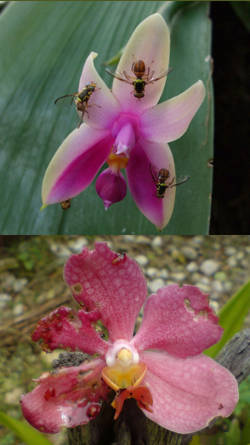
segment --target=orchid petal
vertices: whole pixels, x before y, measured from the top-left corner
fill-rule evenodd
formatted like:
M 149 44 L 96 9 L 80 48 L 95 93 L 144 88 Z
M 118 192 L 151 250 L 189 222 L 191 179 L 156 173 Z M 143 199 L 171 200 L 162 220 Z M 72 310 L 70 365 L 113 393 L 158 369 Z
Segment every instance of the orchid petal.
M 81 310 L 76 315 L 69 307 L 59 307 L 47 316 L 41 319 L 38 323 L 35 330 L 32 335 L 32 341 L 42 341 L 43 350 L 52 351 L 58 348 L 64 349 L 69 348 L 72 350 L 80 350 L 86 353 L 91 354 L 98 353 L 104 355 L 108 348 L 108 344 L 100 336 L 92 326 L 91 323 L 96 321 L 98 314 L 96 316 L 96 320 L 93 316 Z
M 157 191 L 154 176 L 157 176 L 157 172 L 162 168 L 169 169 L 170 180 L 175 177 L 175 168 L 172 154 L 167 144 L 159 144 L 141 140 L 134 148 L 127 166 L 127 170 L 128 182 L 131 193 L 140 211 L 154 224 L 161 230 L 166 226 L 172 214 L 175 200 L 175 187 L 171 187 L 166 190 L 163 198 L 157 197 Z
M 94 60 L 98 54 L 94 52 L 91 52 L 86 61 L 83 67 L 82 73 L 80 78 L 79 87 L 79 91 L 83 90 L 87 84 L 94 83 L 96 84 L 96 90 L 92 93 L 88 102 L 87 110 L 84 114 L 84 121 L 92 127 L 103 129 L 108 127 L 115 117 L 120 110 L 120 106 L 118 102 L 105 83 L 99 75 L 96 70 L 94 64 Z
M 77 367 L 62 368 L 57 372 L 53 374 L 46 373 L 40 377 L 38 386 L 32 391 L 21 398 L 21 406 L 24 416 L 32 426 L 45 433 L 56 433 L 64 426 L 70 428 L 87 423 L 98 414 L 102 400 L 105 399 L 108 389 L 103 383 L 100 378 L 101 370 L 105 364 L 103 360 L 96 359 L 88 363 L 83 363 Z
M 217 323 L 218 319 L 214 314 L 208 303 L 207 295 L 202 293 L 197 287 L 190 285 L 184 285 L 183 287 L 173 284 L 159 289 L 156 294 L 152 294 L 148 299 L 145 305 L 143 318 L 141 326 L 132 343 L 138 350 L 155 349 L 160 349 L 179 357 L 186 357 L 196 355 L 200 353 L 205 349 L 218 342 L 222 334 L 223 330 Z
M 133 63 L 139 60 L 143 60 L 147 70 L 154 71 L 153 77 L 157 77 L 167 72 L 169 60 L 170 42 L 170 37 L 168 28 L 164 20 L 159 13 L 151 15 L 139 24 L 128 41 L 123 54 L 117 67 L 117 73 L 119 73 L 125 78 L 123 72 L 125 71 L 130 77 L 136 78 L 131 69 Z M 145 86 L 145 96 L 139 99 L 133 96 L 133 85 L 132 85 L 114 78 L 112 90 L 114 94 L 120 102 L 125 110 L 129 109 L 142 110 L 154 106 L 160 98 L 166 82 L 166 75 L 163 78 Z
M 85 248 L 80 255 L 72 255 L 65 265 L 64 275 L 66 281 L 71 288 L 74 296 L 78 302 L 85 305 L 88 311 L 98 310 L 101 315 L 101 320 L 109 333 L 109 340 L 113 341 L 117 339 L 121 339 L 130 340 L 132 335 L 136 318 L 145 299 L 147 294 L 147 288 L 145 279 L 137 263 L 132 259 L 125 255 L 121 256 L 111 251 L 105 243 L 96 243 L 93 252 Z
M 189 88 L 182 93 L 150 109 L 145 111 L 141 117 L 141 121 L 143 136 L 146 139 L 158 142 L 168 142 L 173 141 L 181 137 L 186 131 L 193 117 L 199 108 L 205 97 L 205 88 L 203 82 L 199 80 Z
M 50 163 L 45 173 L 42 188 L 42 198 L 43 204 L 51 204 L 69 199 L 75 196 L 85 189 L 91 182 L 100 168 L 107 158 L 110 152 L 113 140 L 108 131 L 94 129 L 84 124 L 78 129 L 75 129 L 64 141 L 55 154 Z
M 148 352 L 141 353 L 141 357 L 148 367 L 147 373 L 144 379 L 144 383 L 149 389 L 153 397 L 153 410 L 150 412 L 143 410 L 146 416 L 166 429 L 183 434 L 191 433 L 205 428 L 214 418 L 219 416 L 228 417 L 232 412 L 235 407 L 238 400 L 238 387 L 237 382 L 233 375 L 226 369 L 207 356 L 201 355 L 190 358 L 182 359 L 170 356 L 166 353 Z

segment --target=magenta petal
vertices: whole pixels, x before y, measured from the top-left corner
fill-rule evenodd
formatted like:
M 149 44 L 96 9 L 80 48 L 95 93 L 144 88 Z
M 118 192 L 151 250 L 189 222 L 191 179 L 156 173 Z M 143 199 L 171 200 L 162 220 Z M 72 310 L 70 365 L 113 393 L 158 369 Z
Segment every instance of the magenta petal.
M 110 152 L 112 146 L 113 140 L 108 131 L 104 131 L 91 128 L 83 124 L 80 128 L 73 131 L 63 142 L 52 159 L 48 167 L 44 177 L 42 189 L 42 199 L 44 204 L 51 204 L 69 199 L 75 196 L 85 189 L 90 183 L 107 158 Z
M 109 338 L 111 342 L 117 339 L 130 340 L 132 335 L 136 318 L 145 299 L 147 294 L 147 288 L 145 279 L 137 263 L 132 259 L 124 255 L 120 257 L 114 252 L 113 253 L 105 243 L 96 243 L 93 252 L 85 248 L 80 255 L 72 255 L 65 265 L 64 275 L 66 281 L 70 286 L 77 301 L 84 304 L 89 311 L 98 310 L 101 315 L 101 319 L 109 332 Z
M 101 370 L 105 366 L 105 362 L 97 358 L 89 363 L 84 363 L 77 367 L 61 368 L 57 373 L 51 374 L 47 373 L 42 375 L 38 381 L 39 383 L 35 389 L 21 398 L 21 406 L 24 416 L 31 425 L 41 431 L 47 433 L 57 433 L 62 426 L 70 428 L 87 423 L 93 418 L 95 413 L 98 414 L 102 400 L 105 400 L 108 389 L 100 378 Z
M 51 351 L 58 348 L 64 349 L 69 348 L 72 350 L 80 350 L 86 353 L 91 354 L 97 353 L 104 354 L 108 348 L 108 344 L 105 342 L 91 325 L 91 322 L 95 321 L 92 316 L 81 309 L 76 315 L 70 308 L 62 306 L 55 310 L 47 316 L 40 320 L 37 325 L 35 330 L 32 335 L 33 341 L 42 341 L 43 348 L 47 351 Z
M 208 425 L 213 418 L 220 416 L 226 417 L 230 415 L 235 407 L 238 400 L 238 387 L 237 382 L 233 375 L 226 369 L 210 358 L 203 355 L 184 359 L 174 357 L 162 352 L 142 352 L 141 359 L 148 367 L 144 382 L 148 387 L 153 397 L 153 413 L 144 410 L 145 415 L 155 422 L 167 429 L 183 434 L 190 433 L 201 430 Z
M 167 190 L 163 199 L 157 197 L 156 182 L 153 178 L 153 173 L 154 171 L 158 172 L 161 168 L 165 168 L 169 170 L 171 180 L 175 175 L 175 170 L 173 156 L 167 144 L 163 144 L 151 143 L 147 141 L 141 140 L 133 149 L 126 169 L 127 173 L 129 187 L 132 195 L 140 211 L 154 224 L 161 230 L 166 226 L 170 219 L 173 211 L 175 199 L 175 187 L 167 189 Z
M 113 204 L 122 200 L 126 195 L 126 188 L 127 190 L 126 182 L 124 178 L 120 172 L 114 172 L 109 168 L 107 168 L 99 175 L 96 184 L 96 190 L 101 199 L 103 200 L 105 209 L 107 209 Z
M 218 342 L 222 334 L 223 330 L 217 323 L 218 319 L 208 305 L 207 295 L 203 294 L 197 287 L 185 284 L 182 288 L 174 284 L 162 288 L 155 294 L 151 295 L 148 299 L 145 305 L 143 318 L 141 326 L 133 341 L 134 346 L 140 350 L 143 350 L 155 348 L 164 350 L 178 357 L 186 357 L 195 355 L 200 353 L 205 349 Z

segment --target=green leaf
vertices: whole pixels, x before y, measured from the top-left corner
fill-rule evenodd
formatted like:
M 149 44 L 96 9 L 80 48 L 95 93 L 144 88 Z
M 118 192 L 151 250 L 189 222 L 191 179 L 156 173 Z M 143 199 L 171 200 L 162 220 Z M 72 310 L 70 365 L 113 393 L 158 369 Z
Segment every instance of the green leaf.
M 2 412 L 0 412 L 0 423 L 6 427 L 10 429 L 23 441 L 28 445 L 52 445 L 52 443 L 42 434 L 27 424 L 11 417 Z
M 160 1 L 106 2 L 23 2 L 10 3 L 0 16 L 0 39 L 8 43 L 1 48 L 0 89 L 1 130 L 0 134 L 1 146 L 0 178 L 2 188 L 0 230 L 2 234 L 127 234 L 154 234 L 158 231 L 138 210 L 130 194 L 120 203 L 114 205 L 105 213 L 101 199 L 96 195 L 94 183 L 84 192 L 74 199 L 69 210 L 63 211 L 59 205 L 50 206 L 40 212 L 41 201 L 40 194 L 42 179 L 49 162 L 58 147 L 66 136 L 76 127 L 78 120 L 74 110 L 55 106 L 54 101 L 58 96 L 76 91 L 83 63 L 92 49 L 100 54 L 95 65 L 110 87 L 113 80 L 104 71 L 104 63 L 114 56 L 126 43 L 133 30 L 144 18 L 158 10 L 171 22 L 171 55 L 170 66 L 174 69 L 168 78 L 166 89 L 161 100 L 177 95 L 199 79 L 204 81 L 207 92 L 206 100 L 193 120 L 186 134 L 179 140 L 170 145 L 175 157 L 177 176 L 192 176 L 188 182 L 178 187 L 174 214 L 168 226 L 162 233 L 207 234 L 209 225 L 212 171 L 208 162 L 213 155 L 212 147 L 213 133 L 213 102 L 210 61 L 211 45 L 211 25 L 208 16 L 209 2 L 175 2 L 165 3 Z
M 215 357 L 226 343 L 230 340 L 231 337 L 241 329 L 244 322 L 245 318 L 249 312 L 250 308 L 250 280 L 244 286 L 239 289 L 229 300 L 224 306 L 219 313 L 219 324 L 223 327 L 224 331 L 223 335 L 220 341 L 209 349 L 207 349 L 205 353 L 211 357 Z
M 230 1 L 232 8 L 233 6 L 234 11 L 239 18 L 247 30 L 250 31 L 250 4 L 248 1 L 244 2 L 238 1 L 232 1 L 231 3 Z

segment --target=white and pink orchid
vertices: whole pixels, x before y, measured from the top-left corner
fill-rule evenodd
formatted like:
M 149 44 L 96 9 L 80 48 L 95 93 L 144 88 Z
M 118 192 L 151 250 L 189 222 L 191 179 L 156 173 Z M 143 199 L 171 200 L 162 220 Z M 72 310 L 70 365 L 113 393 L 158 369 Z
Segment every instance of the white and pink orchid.
M 72 131 L 59 148 L 52 159 L 45 174 L 42 187 L 42 196 L 43 206 L 68 200 L 82 192 L 92 181 L 101 167 L 107 162 L 109 167 L 101 173 L 96 182 L 96 189 L 106 208 L 124 198 L 126 194 L 126 182 L 120 170 L 125 167 L 130 191 L 139 209 L 157 227 L 161 229 L 166 226 L 173 212 L 175 197 L 175 187 L 169 187 L 163 199 L 157 198 L 155 181 L 152 175 L 152 169 L 157 172 L 162 168 L 169 170 L 170 181 L 175 177 L 175 168 L 172 154 L 167 143 L 180 138 L 186 131 L 193 117 L 203 101 L 205 93 L 203 82 L 199 80 L 184 92 L 173 98 L 157 105 L 165 86 L 166 76 L 145 86 L 145 95 L 141 98 L 134 97 L 132 85 L 115 78 L 111 92 L 95 69 L 93 60 L 98 54 L 91 52 L 84 65 L 79 84 L 79 91 L 92 82 L 96 83 L 96 88 L 90 97 L 87 110 L 84 114 L 84 122 L 79 128 Z M 160 14 L 153 14 L 138 25 L 127 44 L 116 71 L 132 76 L 131 66 L 135 61 L 143 60 L 147 69 L 157 77 L 168 70 L 170 42 L 169 29 Z
M 115 419 L 118 417 L 126 398 L 134 398 L 147 417 L 167 429 L 184 434 L 200 430 L 207 426 L 212 419 L 218 416 L 230 416 L 238 400 L 238 391 L 236 379 L 229 371 L 201 352 L 218 341 L 222 333 L 222 329 L 217 323 L 217 318 L 209 307 L 207 297 L 197 287 L 190 285 L 179 286 L 174 284 L 164 287 L 146 299 L 147 287 L 145 279 L 137 263 L 126 255 L 121 256 L 110 250 L 105 243 L 96 243 L 94 251 L 89 251 L 86 247 L 81 254 L 71 256 L 65 266 L 64 276 L 73 293 L 74 298 L 83 307 L 77 312 L 65 307 L 61 307 L 39 322 L 33 334 L 33 340 L 41 341 L 45 350 L 50 351 L 59 348 L 83 351 L 94 356 L 79 366 L 64 367 L 51 374 L 47 373 L 41 376 L 35 389 L 22 397 L 21 403 L 24 416 L 35 428 L 48 433 L 57 433 L 62 426 L 70 427 L 85 424 L 99 413 L 102 401 L 106 399 L 112 388 L 117 392 L 112 404 L 115 409 Z M 133 336 L 134 326 L 141 307 L 145 302 L 144 313 L 141 325 L 137 333 Z M 104 338 L 100 331 L 100 326 L 105 327 L 109 337 Z

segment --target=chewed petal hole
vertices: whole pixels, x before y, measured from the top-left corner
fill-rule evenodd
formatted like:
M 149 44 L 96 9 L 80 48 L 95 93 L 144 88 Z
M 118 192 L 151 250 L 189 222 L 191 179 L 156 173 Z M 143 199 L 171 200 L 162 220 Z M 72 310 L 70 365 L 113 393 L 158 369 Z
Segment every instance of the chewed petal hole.
M 116 364 L 110 367 L 104 367 L 102 371 L 102 376 L 106 384 L 116 391 L 132 386 L 134 387 L 138 386 L 144 377 L 147 368 L 144 363 L 141 362 L 137 364 L 133 364 L 129 367 L 125 367 L 120 364 Z
M 116 420 L 119 416 L 123 407 L 123 405 L 126 399 L 133 398 L 136 400 L 139 407 L 146 410 L 150 412 L 152 412 L 153 399 L 150 390 L 145 386 L 141 386 L 137 387 L 130 387 L 120 392 L 114 399 L 111 405 L 112 405 L 115 410 L 114 420 Z

